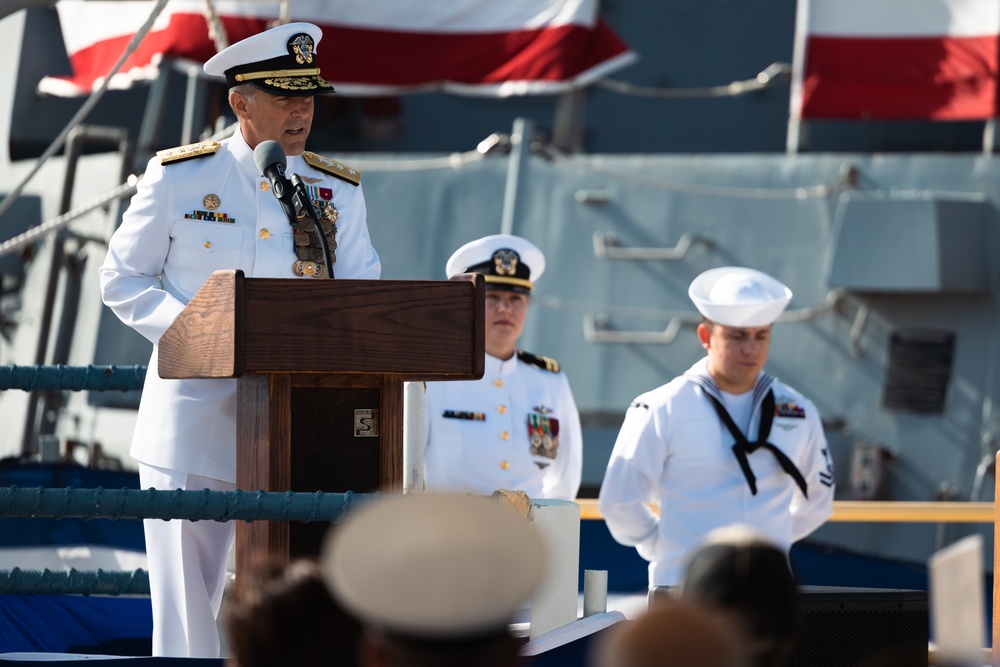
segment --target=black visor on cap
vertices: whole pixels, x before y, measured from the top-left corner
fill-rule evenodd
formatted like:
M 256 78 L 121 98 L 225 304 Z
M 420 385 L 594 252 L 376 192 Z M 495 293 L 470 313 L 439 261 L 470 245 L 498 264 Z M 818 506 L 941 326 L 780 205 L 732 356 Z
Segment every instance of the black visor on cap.
M 468 267 L 465 273 L 483 273 L 485 278 L 485 286 L 487 290 L 503 290 L 526 294 L 530 294 L 532 290 L 532 284 L 530 280 L 530 267 L 521 261 L 520 256 L 517 252 L 509 248 L 502 248 L 495 251 L 490 259 L 485 262 Z
M 306 33 L 299 33 L 290 37 L 287 43 L 288 54 L 270 59 L 239 65 L 226 70 L 225 74 L 229 87 L 249 83 L 262 90 L 271 94 L 281 96 L 308 96 L 336 92 L 333 86 L 320 76 L 320 70 L 316 62 L 315 45 L 312 37 Z

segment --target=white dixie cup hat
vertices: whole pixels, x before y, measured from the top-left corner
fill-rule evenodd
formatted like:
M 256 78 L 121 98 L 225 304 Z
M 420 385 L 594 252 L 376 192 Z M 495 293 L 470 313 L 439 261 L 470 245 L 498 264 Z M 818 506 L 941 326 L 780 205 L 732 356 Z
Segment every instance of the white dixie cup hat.
M 707 319 L 720 325 L 732 327 L 760 327 L 772 324 L 786 308 L 792 296 L 791 290 L 781 282 L 762 272 L 744 267 L 723 267 L 705 271 L 694 279 L 689 288 L 689 295 L 699 312 Z

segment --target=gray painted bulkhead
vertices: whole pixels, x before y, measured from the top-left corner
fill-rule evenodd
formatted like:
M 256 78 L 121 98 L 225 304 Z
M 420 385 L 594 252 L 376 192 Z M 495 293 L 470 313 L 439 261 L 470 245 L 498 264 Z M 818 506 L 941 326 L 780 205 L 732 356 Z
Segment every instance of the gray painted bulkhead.
M 569 377 L 587 428 L 585 483 L 598 483 L 624 410 L 633 397 L 681 373 L 703 354 L 691 324 L 683 324 L 671 344 L 592 343 L 585 335 L 585 319 L 602 315 L 614 331 L 664 332 L 675 315 L 696 323 L 698 316 L 687 296 L 687 285 L 701 271 L 723 265 L 747 265 L 776 275 L 794 290 L 788 314 L 810 317 L 776 324 L 768 369 L 812 398 L 822 414 L 837 468 L 840 499 L 851 499 L 851 456 L 855 442 L 876 442 L 887 450 L 885 498 L 896 500 L 970 499 L 981 457 L 994 455 L 1000 423 L 997 401 L 998 215 L 1000 163 L 992 157 L 931 155 L 824 155 L 699 156 L 585 156 L 554 161 L 532 154 L 523 169 L 514 232 L 530 238 L 547 254 L 547 269 L 537 286 L 521 347 L 558 359 Z M 461 243 L 500 230 L 507 160 L 487 159 L 462 168 L 405 173 L 380 171 L 370 155 L 338 156 L 362 167 L 372 238 L 382 257 L 385 278 L 442 279 L 448 255 Z M 907 232 L 895 242 L 853 247 L 859 273 L 866 262 L 884 260 L 891 272 L 911 255 L 914 275 L 923 276 L 929 246 L 939 248 L 949 267 L 963 259 L 948 249 L 948 235 L 961 236 L 960 249 L 972 251 L 966 263 L 980 266 L 981 290 L 921 284 L 878 290 L 838 289 L 830 276 L 840 237 L 838 207 L 842 199 L 864 195 L 898 201 L 901 217 L 890 213 L 881 223 Z M 924 414 L 883 408 L 892 333 L 911 330 L 953 332 L 957 341 L 942 414 Z M 953 524 L 941 535 L 935 526 L 917 524 L 830 524 L 815 537 L 916 561 L 942 545 L 981 528 L 968 524 Z M 672 260 L 601 259 L 595 256 L 593 235 L 614 233 L 621 248 L 672 248 L 685 233 L 710 239 L 711 245 L 693 243 L 683 258 Z M 909 207 L 914 198 L 945 200 L 970 200 L 977 205 L 958 208 L 967 215 L 922 222 Z M 993 477 L 983 479 L 980 501 L 992 498 Z M 841 182 L 825 196 L 815 196 L 815 186 Z M 856 189 L 845 189 L 848 167 L 856 176 Z M 840 252 L 838 273 L 849 273 L 850 263 Z M 914 243 L 940 227 L 943 237 Z M 878 239 L 879 218 L 865 220 Z M 982 527 L 989 549 L 991 529 Z

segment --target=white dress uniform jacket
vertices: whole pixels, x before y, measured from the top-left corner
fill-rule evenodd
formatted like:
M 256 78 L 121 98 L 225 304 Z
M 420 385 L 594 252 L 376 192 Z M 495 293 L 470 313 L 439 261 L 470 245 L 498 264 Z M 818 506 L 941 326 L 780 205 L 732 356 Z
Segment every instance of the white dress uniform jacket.
M 477 381 L 428 382 L 425 398 L 425 486 L 428 491 L 449 491 L 488 495 L 499 489 L 520 489 L 532 498 L 574 499 L 580 486 L 582 473 L 582 439 L 579 415 L 566 376 L 561 372 L 548 370 L 525 360 L 531 359 L 544 365 L 544 359 L 519 352 L 506 362 L 486 354 L 484 377 Z
M 784 472 L 773 453 L 761 447 L 747 457 L 756 479 L 757 492 L 754 496 L 732 449 L 734 440 L 706 395 L 707 391 L 725 401 L 707 373 L 707 357 L 667 384 L 638 397 L 629 408 L 612 453 L 600 493 L 599 508 L 617 542 L 635 546 L 642 557 L 649 561 L 649 586 L 676 585 L 681 581 L 687 555 L 711 529 L 736 523 L 748 524 L 785 549 L 815 530 L 832 514 L 834 487 L 832 462 L 817 409 L 805 396 L 763 372 L 757 380 L 748 440 L 755 440 L 761 416 L 760 405 L 769 388 L 774 392 L 775 416 L 768 440 L 788 456 L 806 480 L 808 497 L 804 496 L 791 476 Z M 659 518 L 646 504 L 659 503 Z
M 157 375 L 157 341 L 214 270 L 241 269 L 247 277 L 293 278 L 295 257 L 292 230 L 267 181 L 255 165 L 252 151 L 238 130 L 212 154 L 164 166 L 156 156 L 150 162 L 118 230 L 114 234 L 99 277 L 104 301 L 123 322 L 154 343 L 143 389 L 131 451 L 132 457 L 145 464 L 235 483 L 236 429 L 236 380 L 164 380 Z M 288 157 L 286 174 L 298 173 L 329 195 L 338 212 L 334 273 L 337 278 L 376 279 L 380 277 L 380 260 L 370 241 L 362 188 L 312 167 L 300 156 Z

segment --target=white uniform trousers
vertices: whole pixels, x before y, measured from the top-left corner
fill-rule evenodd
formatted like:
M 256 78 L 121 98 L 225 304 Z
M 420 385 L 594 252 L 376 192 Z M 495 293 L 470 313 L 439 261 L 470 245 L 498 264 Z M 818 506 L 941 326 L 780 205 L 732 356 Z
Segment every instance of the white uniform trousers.
M 222 648 L 216 622 L 225 590 L 227 559 L 235 539 L 235 524 L 231 522 L 173 520 L 169 521 L 146 519 L 144 529 L 151 597 L 153 628 L 152 655 L 157 656 L 180 657 L 219 657 Z M 236 490 L 235 484 L 214 479 L 150 466 L 139 463 L 140 487 L 162 490 L 181 489 L 187 490 L 206 489 L 224 491 Z

